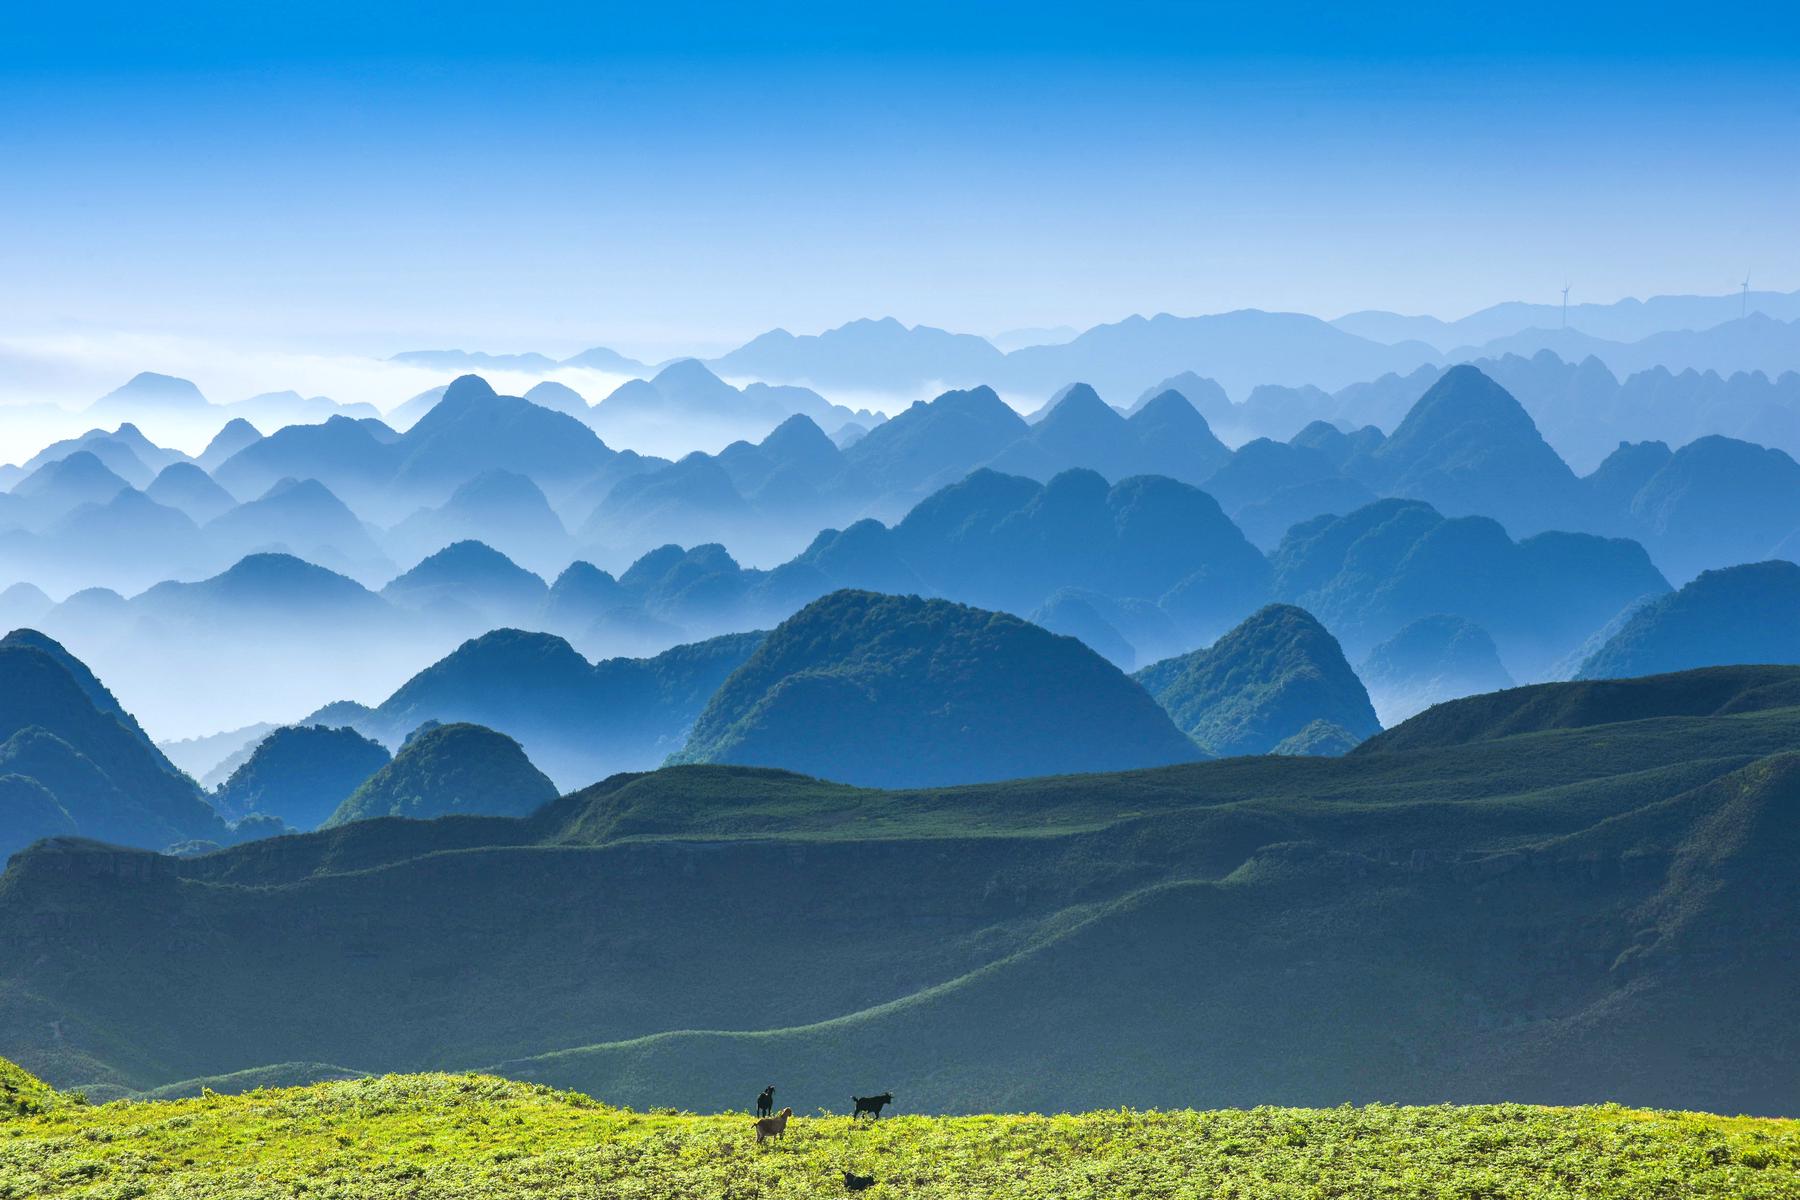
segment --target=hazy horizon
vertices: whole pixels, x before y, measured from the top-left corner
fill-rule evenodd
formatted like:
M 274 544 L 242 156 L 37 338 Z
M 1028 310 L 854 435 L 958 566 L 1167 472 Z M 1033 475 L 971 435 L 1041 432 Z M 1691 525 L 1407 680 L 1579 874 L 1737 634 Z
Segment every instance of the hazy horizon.
M 1330 317 L 1365 307 L 1452 317 L 1508 299 L 1596 301 L 1668 293 L 1800 288 L 1800 245 L 1791 211 L 1800 162 L 1766 148 L 1800 140 L 1788 54 L 1795 16 L 1757 7 L 1709 13 L 1703 27 L 1667 8 L 1529 6 L 1422 21 L 1402 7 L 1281 6 L 1249 12 L 1137 3 L 1101 21 L 1071 5 L 1011 13 L 791 7 L 772 17 L 699 4 L 574 16 L 525 4 L 500 19 L 475 8 L 310 6 L 304 13 L 245 13 L 214 5 L 179 16 L 104 4 L 78 29 L 66 15 L 17 11 L 0 18 L 0 146 L 9 164 L 0 222 L 32 236 L 9 238 L 0 318 L 10 338 L 147 336 L 294 353 L 376 355 L 430 347 L 571 352 L 599 343 L 650 360 L 729 347 L 772 327 L 814 332 L 865 315 L 991 335 L 1020 326 L 1091 326 L 1136 312 L 1295 311 Z

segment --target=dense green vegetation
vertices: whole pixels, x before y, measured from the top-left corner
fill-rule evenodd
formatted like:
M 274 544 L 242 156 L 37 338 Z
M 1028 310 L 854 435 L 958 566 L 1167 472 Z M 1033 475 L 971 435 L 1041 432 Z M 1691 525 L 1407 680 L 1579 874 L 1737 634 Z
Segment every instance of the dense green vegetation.
M 532 765 L 516 740 L 479 725 L 458 723 L 425 727 L 414 733 L 396 756 L 347 797 L 325 823 L 333 826 L 382 816 L 425 819 L 458 813 L 524 817 L 558 796 L 550 779 Z
M 609 1195 L 665 1200 L 843 1195 L 845 1170 L 876 1180 L 869 1197 L 1108 1200 L 1124 1196 L 1262 1197 L 1529 1200 L 1777 1200 L 1800 1190 L 1800 1127 L 1789 1121 L 1601 1108 L 1555 1109 L 1519 1105 L 1143 1112 L 1120 1110 L 1053 1116 L 892 1117 L 856 1125 L 843 1116 L 797 1112 L 783 1140 L 757 1147 L 745 1115 L 700 1116 L 613 1108 L 582 1095 L 481 1076 L 413 1075 L 166 1102 L 60 1107 L 0 1121 L 0 1197 L 175 1195 L 198 1198 L 321 1195 L 350 1200 L 389 1196 L 570 1198 Z
M 1282 749 L 1291 753 L 1339 753 L 1381 730 L 1364 686 L 1345 659 L 1336 639 L 1305 611 L 1286 605 L 1270 605 L 1258 611 L 1209 647 L 1147 666 L 1134 676 L 1198 744 L 1217 756 L 1263 754 Z
M 0 640 L 0 780 L 8 780 L 0 813 L 0 855 L 9 854 L 38 838 L 68 833 L 141 845 L 161 846 L 191 838 L 226 839 L 225 825 L 203 798 L 197 785 L 168 761 L 98 680 L 58 643 L 32 630 L 18 630 Z
M 45 1111 L 59 1103 L 59 1098 L 54 1089 L 7 1059 L 0 1058 L 0 1120 L 12 1117 L 35 1115 Z
M 935 600 L 842 590 L 815 602 L 781 624 L 720 689 L 696 722 L 687 746 L 673 761 L 771 766 L 869 786 L 931 786 L 1082 771 L 1117 770 L 1189 761 L 1203 756 L 1139 687 L 1087 646 L 1008 615 Z

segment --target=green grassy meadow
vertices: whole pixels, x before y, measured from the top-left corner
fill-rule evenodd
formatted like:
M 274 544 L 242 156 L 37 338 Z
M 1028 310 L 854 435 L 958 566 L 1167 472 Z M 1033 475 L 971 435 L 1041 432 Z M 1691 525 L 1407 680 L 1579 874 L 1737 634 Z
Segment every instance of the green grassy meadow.
M 1549 1108 L 1522 1105 L 1100 1112 L 1050 1116 L 891 1117 L 857 1124 L 842 1114 L 796 1114 L 785 1140 L 756 1146 L 748 1116 L 641 1112 L 611 1107 L 580 1094 L 479 1075 L 407 1075 L 169 1101 L 52 1104 L 41 1113 L 0 1118 L 0 1197 L 184 1197 L 331 1197 L 721 1198 L 802 1197 L 842 1195 L 845 1167 L 878 1180 L 865 1197 L 1048 1198 L 1188 1197 L 1227 1200 L 1372 1197 L 1486 1200 L 1677 1200 L 1800 1197 L 1800 1121 L 1627 1110 L 1619 1107 Z

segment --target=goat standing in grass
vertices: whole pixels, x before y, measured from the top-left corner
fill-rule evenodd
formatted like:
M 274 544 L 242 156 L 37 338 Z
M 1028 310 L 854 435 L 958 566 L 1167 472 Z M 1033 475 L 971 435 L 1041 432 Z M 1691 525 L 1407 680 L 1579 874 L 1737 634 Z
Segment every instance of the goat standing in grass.
M 774 1085 L 769 1085 L 759 1095 L 757 1101 L 757 1118 L 763 1118 L 769 1116 L 772 1112 L 772 1102 L 775 1091 Z
M 757 1144 L 769 1138 L 783 1139 L 788 1122 L 792 1115 L 792 1107 L 786 1107 L 776 1115 L 755 1119 L 754 1124 Z

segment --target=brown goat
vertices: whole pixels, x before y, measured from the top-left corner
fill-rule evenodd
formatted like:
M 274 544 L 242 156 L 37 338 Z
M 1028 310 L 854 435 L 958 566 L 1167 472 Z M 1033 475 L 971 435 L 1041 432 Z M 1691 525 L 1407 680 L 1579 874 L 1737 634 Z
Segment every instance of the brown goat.
M 758 1144 L 769 1138 L 784 1138 L 786 1128 L 792 1113 L 791 1107 L 786 1107 L 775 1115 L 754 1120 L 756 1139 Z

